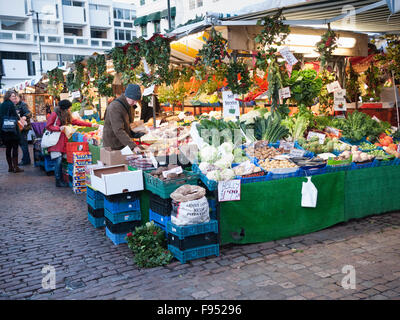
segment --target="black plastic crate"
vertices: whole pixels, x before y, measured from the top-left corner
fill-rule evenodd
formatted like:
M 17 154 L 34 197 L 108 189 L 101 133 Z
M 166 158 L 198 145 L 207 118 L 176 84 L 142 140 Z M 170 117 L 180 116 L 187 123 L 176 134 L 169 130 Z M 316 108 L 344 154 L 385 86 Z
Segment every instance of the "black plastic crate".
M 132 202 L 139 199 L 140 197 L 140 192 L 135 191 L 133 192 L 128 192 L 112 195 L 104 195 L 105 199 L 106 199 L 111 202 L 124 202 L 128 201 Z
M 132 232 L 136 229 L 135 228 L 140 226 L 141 225 L 141 221 L 139 220 L 127 222 L 120 223 L 114 224 L 109 220 L 105 217 L 105 219 L 106 227 L 114 234 L 120 234 Z
M 151 193 L 150 192 L 149 203 L 150 209 L 154 212 L 164 216 L 169 216 L 171 215 L 172 205 L 171 201 L 172 201 L 170 198 L 166 199 L 164 199 L 155 194 Z
M 186 237 L 183 239 L 179 239 L 179 237 L 170 233 L 168 233 L 168 244 L 173 246 L 179 249 L 180 250 L 185 250 L 194 248 L 199 247 L 206 246 L 214 244 L 218 244 L 218 234 L 213 232 L 209 232 L 209 233 L 195 235 L 193 236 Z
M 90 205 L 89 204 L 87 205 L 88 209 L 88 213 L 95 218 L 100 218 L 104 217 L 104 208 L 96 209 L 95 209 Z

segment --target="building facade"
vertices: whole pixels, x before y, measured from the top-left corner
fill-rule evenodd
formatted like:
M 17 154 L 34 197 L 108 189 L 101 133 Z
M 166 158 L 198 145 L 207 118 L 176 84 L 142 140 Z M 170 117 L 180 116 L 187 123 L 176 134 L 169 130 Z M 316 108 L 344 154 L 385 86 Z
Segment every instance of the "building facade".
M 10 87 L 23 81 L 39 77 L 48 70 L 72 61 L 79 56 L 89 56 L 95 52 L 104 53 L 117 45 L 121 45 L 131 40 L 136 34 L 134 23 L 136 16 L 135 5 L 115 2 L 111 0 L 13 0 L 13 6 L 0 5 L 0 67 L 2 88 Z M 39 46 L 39 33 L 40 37 L 41 60 Z
M 292 5 L 301 2 L 308 1 L 306 0 L 214 0 L 170 0 L 172 28 L 177 27 L 197 18 L 204 17 L 207 12 L 218 13 L 225 17 L 270 9 L 285 6 Z M 138 36 L 150 37 L 155 32 L 165 33 L 169 28 L 168 21 L 168 0 L 134 0 L 137 12 L 137 19 L 135 20 L 136 32 Z

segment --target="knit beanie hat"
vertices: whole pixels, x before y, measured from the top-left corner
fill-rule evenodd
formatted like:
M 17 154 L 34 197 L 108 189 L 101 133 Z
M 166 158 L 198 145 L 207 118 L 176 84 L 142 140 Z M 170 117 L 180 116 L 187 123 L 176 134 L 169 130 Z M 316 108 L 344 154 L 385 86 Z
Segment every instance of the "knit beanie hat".
M 135 84 L 129 84 L 126 89 L 124 94 L 125 96 L 126 97 L 136 101 L 141 100 L 141 90 L 139 85 Z
M 63 100 L 62 100 L 58 103 L 60 104 L 58 104 L 61 109 L 65 110 L 71 107 L 72 105 L 72 104 L 69 100 L 65 99 Z

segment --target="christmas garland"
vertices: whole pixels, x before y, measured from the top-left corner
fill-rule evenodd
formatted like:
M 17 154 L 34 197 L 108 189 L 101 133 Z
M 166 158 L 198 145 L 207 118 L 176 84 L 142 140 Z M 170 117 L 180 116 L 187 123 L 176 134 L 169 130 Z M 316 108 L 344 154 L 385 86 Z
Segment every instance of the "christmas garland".
M 359 97 L 361 93 L 360 90 L 360 86 L 358 80 L 358 75 L 353 68 L 351 63 L 350 62 L 349 72 L 348 76 L 346 80 L 346 95 L 350 100 L 352 102 L 358 101 L 358 97 Z
M 321 68 L 324 68 L 332 57 L 332 54 L 334 50 L 338 47 L 337 42 L 337 36 L 335 32 L 330 29 L 330 25 L 328 25 L 328 30 L 321 36 L 321 40 L 316 44 L 316 51 L 320 54 Z
M 373 99 L 373 101 L 378 101 L 380 98 L 380 96 L 382 88 L 382 81 L 380 77 L 380 70 L 376 65 L 375 67 L 372 61 L 369 67 L 365 72 L 367 88 L 367 90 L 366 88 L 367 94 L 364 96 L 362 98 L 364 102 L 371 101 L 369 100 Z
M 195 65 L 199 63 L 205 67 L 214 68 L 218 67 L 226 57 L 230 58 L 227 48 L 227 41 L 223 38 L 222 34 L 218 32 L 212 27 L 209 37 L 206 42 L 203 46 L 198 52 L 197 57 L 195 61 Z
M 64 79 L 63 70 L 56 68 L 48 72 L 48 76 L 49 80 L 48 85 L 48 92 L 52 95 L 56 97 L 59 97 L 60 93 L 64 90 Z
M 125 59 L 126 57 L 122 48 L 120 47 L 116 47 L 111 50 L 111 57 L 113 62 L 114 70 L 118 73 L 123 73 L 125 69 Z
M 331 83 L 336 80 L 336 77 L 334 73 L 330 72 L 326 69 L 321 69 L 319 76 L 321 78 L 322 82 L 322 87 L 320 93 L 318 97 L 319 101 L 319 109 L 320 113 L 327 114 L 329 111 L 329 107 L 330 109 L 333 105 L 334 99 L 334 94 L 328 92 L 327 87 L 328 84 Z
M 250 77 L 250 73 L 246 64 L 242 62 L 234 61 L 228 64 L 226 74 L 226 78 L 228 83 L 227 87 L 235 94 L 246 94 L 249 90 L 252 84 L 252 81 Z

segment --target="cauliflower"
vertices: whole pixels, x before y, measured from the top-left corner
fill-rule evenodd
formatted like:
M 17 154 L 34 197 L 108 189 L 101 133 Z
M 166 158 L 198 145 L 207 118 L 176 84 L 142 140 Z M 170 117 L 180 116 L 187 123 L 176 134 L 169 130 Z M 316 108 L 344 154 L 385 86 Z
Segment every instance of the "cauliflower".
M 204 145 L 200 151 L 200 157 L 202 161 L 209 162 L 214 162 L 217 158 L 218 154 L 218 150 L 213 146 L 207 145 L 208 144 Z
M 231 154 L 233 150 L 234 146 L 232 142 L 224 142 L 218 147 L 218 151 L 220 155 L 229 154 Z
M 245 122 L 246 125 L 251 124 L 253 124 L 255 122 L 255 118 L 260 117 L 261 117 L 261 115 L 257 110 L 253 110 L 249 112 L 244 114 L 240 117 L 240 121 L 243 122 Z
M 208 171 L 209 166 L 210 168 L 210 164 L 206 162 L 201 162 L 199 165 L 199 169 L 200 169 L 202 173 L 207 173 Z
M 210 180 L 218 181 L 220 178 L 220 172 L 219 170 L 216 170 L 208 172 L 206 176 Z
M 224 154 L 220 159 L 215 162 L 215 166 L 219 167 L 220 168 L 227 168 L 231 167 L 232 161 L 233 163 L 234 158 L 233 154 L 229 153 L 231 154 Z
M 235 174 L 233 170 L 231 169 L 224 169 L 220 174 L 220 181 L 226 181 L 231 180 L 235 178 Z

